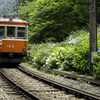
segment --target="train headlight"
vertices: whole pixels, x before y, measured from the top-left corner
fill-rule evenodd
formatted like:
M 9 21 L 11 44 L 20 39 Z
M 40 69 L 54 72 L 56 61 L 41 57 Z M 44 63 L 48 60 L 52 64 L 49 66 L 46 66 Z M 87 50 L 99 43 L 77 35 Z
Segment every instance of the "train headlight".
M 25 46 L 23 49 L 24 53 L 26 50 Z
M 14 53 L 9 53 L 9 57 L 14 57 Z

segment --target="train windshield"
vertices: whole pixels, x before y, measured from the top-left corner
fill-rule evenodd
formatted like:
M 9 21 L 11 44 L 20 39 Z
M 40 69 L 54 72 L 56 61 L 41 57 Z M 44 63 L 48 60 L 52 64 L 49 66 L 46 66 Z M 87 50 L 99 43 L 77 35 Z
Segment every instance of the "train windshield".
M 7 38 L 15 38 L 15 27 L 7 27 Z
M 8 26 L 0 26 L 0 39 L 4 38 L 11 39 L 24 39 L 28 37 L 26 37 L 28 33 L 27 28 L 28 27 L 22 27 L 18 26 L 20 27 Z
M 18 29 L 17 38 L 21 39 L 25 39 L 25 27 L 18 27 Z
M 0 39 L 4 38 L 5 31 L 5 27 L 4 26 L 0 26 Z
M 8 26 L 7 29 L 7 38 L 10 39 L 25 39 L 25 27 L 12 27 Z

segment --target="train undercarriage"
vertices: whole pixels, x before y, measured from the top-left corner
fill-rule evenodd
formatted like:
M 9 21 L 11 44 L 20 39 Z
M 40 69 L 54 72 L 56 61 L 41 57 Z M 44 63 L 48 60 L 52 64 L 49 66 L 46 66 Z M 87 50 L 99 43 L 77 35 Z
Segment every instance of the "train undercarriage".
M 24 54 L 20 53 L 0 53 L 0 63 L 7 63 L 5 62 L 10 63 L 18 63 L 26 61 L 24 59 L 24 58 L 27 54 L 22 53 Z

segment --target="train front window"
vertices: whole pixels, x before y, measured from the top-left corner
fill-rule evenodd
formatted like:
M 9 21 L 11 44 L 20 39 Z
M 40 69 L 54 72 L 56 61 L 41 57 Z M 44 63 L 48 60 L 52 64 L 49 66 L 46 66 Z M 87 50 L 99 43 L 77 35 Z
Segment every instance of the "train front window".
M 20 39 L 25 39 L 25 27 L 18 27 L 17 38 Z
M 0 26 L 0 39 L 4 38 L 5 28 L 4 26 Z
M 7 38 L 15 38 L 15 27 L 7 27 Z

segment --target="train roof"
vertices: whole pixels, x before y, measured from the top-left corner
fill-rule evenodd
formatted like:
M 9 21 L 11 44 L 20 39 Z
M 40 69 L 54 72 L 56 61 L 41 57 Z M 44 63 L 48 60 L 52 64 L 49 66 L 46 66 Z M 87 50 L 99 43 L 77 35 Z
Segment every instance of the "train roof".
M 14 16 L 7 17 L 1 16 L 0 19 L 0 25 L 7 25 L 14 26 L 12 25 L 19 26 L 28 26 L 28 22 L 21 19 L 17 17 L 12 17 Z
M 15 18 L 11 21 L 14 22 L 26 22 L 27 24 L 27 22 L 23 20 L 18 18 Z M 6 18 L 0 17 L 0 21 L 10 21 L 9 18 Z

